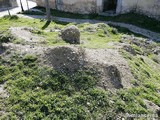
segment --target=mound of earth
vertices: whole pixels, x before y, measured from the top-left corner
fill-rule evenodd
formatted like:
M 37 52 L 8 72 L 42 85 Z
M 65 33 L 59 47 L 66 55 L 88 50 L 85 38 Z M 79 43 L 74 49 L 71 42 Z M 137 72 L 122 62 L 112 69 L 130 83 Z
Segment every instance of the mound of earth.
M 84 60 L 85 56 L 84 50 L 83 52 L 82 49 L 75 47 L 63 46 L 61 47 L 57 47 L 48 49 L 46 52 L 46 57 L 49 61 L 49 64 L 57 70 L 61 72 L 73 72 L 78 70 L 82 68 L 83 68 L 84 64 Z
M 75 46 L 67 45 L 69 46 L 49 47 L 42 47 L 27 45 L 23 45 L 10 43 L 6 43 L 2 46 L 10 51 L 16 51 L 23 55 L 28 54 L 33 54 L 37 56 L 41 59 L 43 63 L 48 65 L 52 67 L 56 70 L 60 72 L 65 72 L 73 74 L 77 71 L 80 70 L 92 70 L 95 72 L 98 79 L 98 86 L 104 88 L 105 90 L 119 88 L 126 88 L 131 87 L 131 85 L 130 80 L 134 79 L 127 64 L 127 63 L 123 57 L 119 54 L 117 50 L 109 49 L 91 49 L 83 48 Z
M 134 78 L 133 77 L 128 66 L 126 61 L 125 60 L 118 52 L 119 51 L 108 49 L 83 49 L 78 47 L 72 46 L 63 46 L 59 47 L 56 47 L 47 49 L 46 53 L 45 58 L 47 58 L 49 65 L 53 67 L 55 69 L 61 72 L 68 72 L 72 73 L 76 71 L 86 69 L 95 70 L 97 74 L 99 79 L 98 86 L 99 86 L 105 89 L 120 88 L 124 87 L 125 88 L 131 87 L 130 80 Z

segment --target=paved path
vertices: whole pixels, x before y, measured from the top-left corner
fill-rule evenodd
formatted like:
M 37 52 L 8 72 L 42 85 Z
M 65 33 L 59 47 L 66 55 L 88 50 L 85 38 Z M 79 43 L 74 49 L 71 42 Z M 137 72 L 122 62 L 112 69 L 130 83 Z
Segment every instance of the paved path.
M 21 0 L 17 0 L 18 6 L 18 7 L 9 8 L 10 10 L 11 15 L 14 15 L 18 13 L 19 12 L 21 12 L 20 1 Z M 35 2 L 28 0 L 29 8 L 33 8 L 34 7 L 38 5 L 35 3 Z M 6 10 L 2 11 L 2 9 L 0 9 L 0 17 L 3 17 L 4 15 L 8 15 L 8 11 Z M 22 3 L 24 10 L 28 10 L 26 0 L 21 1 L 24 3 Z M 3 9 L 4 9 L 4 8 L 3 7 Z
M 141 28 L 134 25 L 123 23 L 118 22 L 106 21 L 95 20 L 89 19 L 78 19 L 66 18 L 56 17 L 52 17 L 52 19 L 57 21 L 64 22 L 69 22 L 82 23 L 86 23 L 86 22 L 94 24 L 97 23 L 101 23 L 110 24 L 112 25 L 121 27 L 126 28 L 133 32 L 144 36 L 150 39 L 150 40 L 159 41 L 160 43 L 160 33 L 152 32 L 152 31 Z M 33 18 L 44 19 L 45 17 L 46 16 L 36 15 L 20 15 L 18 16 L 23 17 L 33 19 Z

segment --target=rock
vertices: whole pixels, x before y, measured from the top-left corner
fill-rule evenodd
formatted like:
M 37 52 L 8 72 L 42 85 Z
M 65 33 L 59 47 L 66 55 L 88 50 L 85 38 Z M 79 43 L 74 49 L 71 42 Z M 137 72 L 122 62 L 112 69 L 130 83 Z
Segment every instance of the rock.
M 153 52 L 153 53 L 157 55 L 160 54 L 160 48 L 155 48 Z
M 61 35 L 62 39 L 71 44 L 79 44 L 80 42 L 80 32 L 78 28 L 74 25 L 67 27 L 63 30 L 61 31 Z
M 97 31 L 96 28 L 96 26 L 88 26 L 90 27 L 86 27 L 84 30 L 84 31 L 91 32 L 92 33 Z
M 143 100 L 146 105 L 147 109 L 150 109 L 148 110 L 153 111 L 151 112 L 157 116 L 160 116 L 160 107 L 152 102 L 148 100 L 145 99 Z
M 136 51 L 129 45 L 124 45 L 123 48 L 125 50 L 133 55 L 136 55 Z
M 99 67 L 101 66 L 100 70 L 99 68 L 97 69 L 99 69 L 98 73 L 100 73 L 99 75 L 99 79 L 100 78 L 102 79 L 98 81 L 98 86 L 99 86 L 105 89 L 105 90 L 114 88 L 118 89 L 123 88 L 121 77 L 120 71 L 118 70 L 117 66 L 113 65 L 103 65 L 101 64 L 102 65 L 96 67 Z

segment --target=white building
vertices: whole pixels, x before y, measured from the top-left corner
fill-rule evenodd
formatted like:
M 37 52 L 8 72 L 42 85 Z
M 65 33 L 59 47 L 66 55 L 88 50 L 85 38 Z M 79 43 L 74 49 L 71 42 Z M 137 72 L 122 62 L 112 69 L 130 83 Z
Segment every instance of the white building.
M 17 6 L 17 1 L 15 0 L 0 0 L 0 8 L 13 7 Z
M 113 11 L 118 14 L 133 11 L 140 13 L 144 13 L 145 14 L 153 17 L 160 18 L 160 0 L 49 0 L 51 8 L 68 12 L 79 13 L 83 14 L 94 13 L 99 13 L 109 11 Z M 39 6 L 45 6 L 45 0 L 37 0 L 38 7 Z

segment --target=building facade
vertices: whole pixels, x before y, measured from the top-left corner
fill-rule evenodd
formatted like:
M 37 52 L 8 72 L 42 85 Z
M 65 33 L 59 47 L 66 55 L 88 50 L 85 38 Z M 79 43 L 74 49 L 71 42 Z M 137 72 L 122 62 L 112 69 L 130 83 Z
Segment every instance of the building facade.
M 109 11 L 115 11 L 113 12 L 119 14 L 128 12 L 133 11 L 140 13 L 142 13 L 149 16 L 153 17 L 160 18 L 160 0 L 49 0 L 51 8 L 59 10 L 68 12 L 85 14 L 94 13 L 99 13 Z M 37 5 L 40 6 L 45 6 L 45 0 L 37 0 Z
M 17 5 L 17 0 L 0 0 L 0 8 L 12 7 L 16 7 L 18 4 Z

